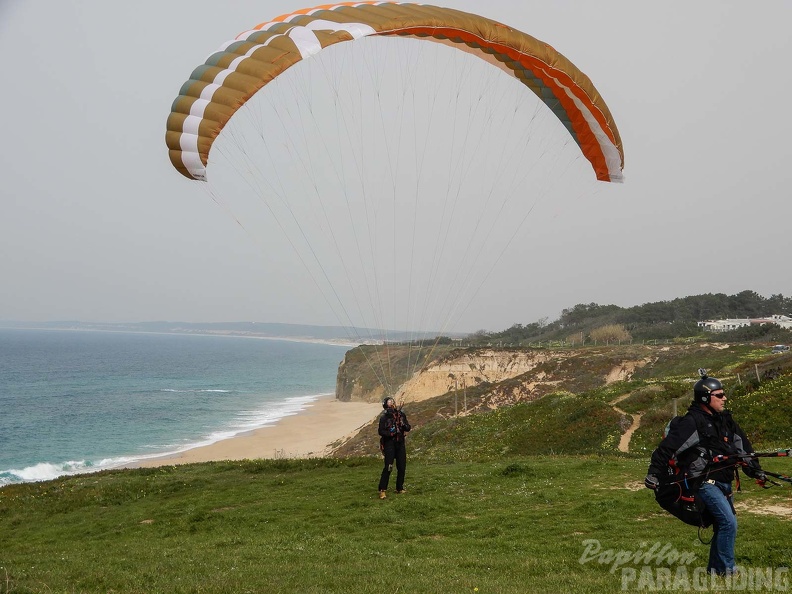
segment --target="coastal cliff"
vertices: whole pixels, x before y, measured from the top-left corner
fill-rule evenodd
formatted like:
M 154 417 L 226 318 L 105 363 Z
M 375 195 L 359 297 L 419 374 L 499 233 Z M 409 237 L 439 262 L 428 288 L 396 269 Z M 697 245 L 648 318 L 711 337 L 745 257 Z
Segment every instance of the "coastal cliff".
M 462 352 L 421 369 L 399 387 L 395 394 L 398 402 L 420 401 L 444 394 L 452 390 L 464 390 L 485 384 L 496 385 L 507 380 L 529 373 L 550 361 L 572 356 L 573 352 L 559 353 L 538 350 L 518 351 L 505 351 L 486 349 L 470 352 Z M 530 394 L 532 387 L 531 382 L 520 390 L 526 397 Z M 540 371 L 536 374 L 538 382 L 545 379 L 546 373 Z
M 432 353 L 410 353 L 408 347 L 391 348 L 385 354 L 380 347 L 360 347 L 348 352 L 339 367 L 336 396 L 339 400 L 374 402 L 382 399 L 386 391 L 400 402 L 416 402 L 436 397 L 453 391 L 460 392 L 488 385 L 491 392 L 491 405 L 534 399 L 555 389 L 569 389 L 570 381 L 600 385 L 630 378 L 635 370 L 655 360 L 650 348 L 632 347 L 621 349 L 522 349 L 456 348 L 432 349 Z M 390 376 L 385 375 L 386 370 L 391 372 Z
M 510 349 L 449 347 L 422 354 L 421 365 L 415 363 L 417 357 L 407 347 L 389 350 L 389 357 L 371 346 L 351 349 L 339 367 L 336 397 L 341 400 L 374 402 L 380 400 L 386 392 L 395 396 L 397 402 L 404 405 L 414 430 L 425 427 L 454 418 L 462 418 L 522 403 L 533 402 L 552 394 L 562 399 L 620 381 L 628 381 L 638 374 L 646 374 L 665 354 L 660 348 L 641 345 L 627 345 L 622 347 L 540 349 L 536 348 L 514 348 Z M 334 445 L 333 456 L 363 456 L 379 454 L 376 421 L 359 429 L 357 434 Z M 624 426 L 629 426 L 629 418 L 601 401 L 586 403 L 586 416 L 592 415 L 606 432 L 612 432 L 617 443 Z M 387 368 L 395 378 L 386 389 L 378 377 Z M 548 406 L 555 407 L 554 400 Z
M 620 447 L 624 433 L 634 434 L 642 408 L 626 398 L 670 407 L 671 399 L 688 393 L 691 375 L 700 365 L 721 366 L 756 352 L 750 345 L 730 345 L 723 343 L 685 343 L 661 345 L 632 344 L 573 348 L 520 348 L 444 347 L 417 354 L 414 347 L 389 348 L 386 353 L 372 346 L 351 349 L 339 367 L 337 399 L 377 402 L 386 393 L 395 395 L 398 404 L 404 404 L 414 431 L 411 439 L 414 447 L 436 449 L 432 441 L 435 432 L 449 430 L 449 421 L 531 403 L 531 408 L 518 409 L 528 415 L 535 414 L 566 426 L 571 418 L 587 427 L 581 434 L 594 435 L 593 425 L 614 448 Z M 338 457 L 378 455 L 377 425 L 375 421 L 360 428 L 354 436 L 334 444 L 333 455 Z M 641 448 L 654 441 L 660 424 L 664 426 L 671 408 L 640 420 L 649 428 L 639 440 Z M 390 383 L 378 380 L 386 369 L 392 373 Z M 609 386 L 619 386 L 613 391 L 600 391 Z M 653 397 L 658 390 L 666 396 Z M 731 379 L 739 384 L 739 377 Z

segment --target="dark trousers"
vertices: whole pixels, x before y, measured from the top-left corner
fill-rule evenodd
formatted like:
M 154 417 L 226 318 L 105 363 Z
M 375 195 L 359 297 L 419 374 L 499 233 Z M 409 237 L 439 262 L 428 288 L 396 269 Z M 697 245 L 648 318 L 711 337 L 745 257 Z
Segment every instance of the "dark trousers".
M 397 470 L 396 485 L 396 490 L 402 490 L 404 486 L 405 473 L 406 467 L 406 449 L 404 441 L 397 441 L 393 439 L 387 439 L 383 445 L 384 465 L 379 484 L 379 491 L 387 490 L 390 476 L 395 461 Z

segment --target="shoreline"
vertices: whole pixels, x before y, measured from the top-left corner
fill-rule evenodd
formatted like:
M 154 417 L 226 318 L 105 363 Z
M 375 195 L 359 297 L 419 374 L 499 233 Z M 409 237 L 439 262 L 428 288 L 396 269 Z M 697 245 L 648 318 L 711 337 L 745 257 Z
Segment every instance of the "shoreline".
M 331 452 L 333 444 L 353 435 L 379 415 L 381 408 L 380 403 L 352 402 L 343 402 L 336 399 L 334 395 L 320 397 L 295 414 L 283 417 L 274 424 L 210 444 L 175 453 L 133 462 L 119 467 L 126 468 L 155 467 L 182 464 L 228 460 L 298 458 L 324 457 Z
M 159 331 L 124 329 L 112 329 L 68 327 L 26 326 L 4 326 L 0 321 L 0 330 L 54 331 L 59 332 L 91 332 L 125 334 L 171 336 L 186 336 L 253 339 L 292 342 L 343 347 L 351 349 L 364 345 L 374 346 L 382 344 L 382 341 L 372 340 L 354 340 L 342 338 L 319 338 L 307 336 L 276 336 L 260 334 L 242 333 L 233 331 L 213 332 L 199 332 Z

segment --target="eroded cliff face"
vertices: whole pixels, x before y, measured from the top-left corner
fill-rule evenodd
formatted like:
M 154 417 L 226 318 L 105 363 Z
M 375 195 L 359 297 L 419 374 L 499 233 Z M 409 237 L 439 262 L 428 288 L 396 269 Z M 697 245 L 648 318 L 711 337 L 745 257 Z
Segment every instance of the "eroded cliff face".
M 383 400 L 385 393 L 384 386 L 378 383 L 372 386 L 368 386 L 363 383 L 356 374 L 357 367 L 351 366 L 345 359 L 339 366 L 336 388 L 336 398 L 342 401 L 349 402 L 353 401 L 374 402 Z
M 446 357 L 440 362 L 431 363 L 414 374 L 396 390 L 395 396 L 398 402 L 415 402 L 441 395 L 455 389 L 460 390 L 474 387 L 482 383 L 496 384 L 532 371 L 542 364 L 552 361 L 557 363 L 577 355 L 577 351 L 569 350 L 565 352 L 532 350 L 518 351 L 483 349 L 473 352 L 466 352 Z M 378 384 L 367 387 L 360 381 L 355 364 L 344 359 L 339 368 L 337 384 L 337 398 L 346 401 L 364 401 L 373 402 L 384 398 L 384 388 Z M 527 385 L 522 388 L 526 395 L 532 391 L 532 385 Z M 542 381 L 545 374 L 540 372 L 533 378 L 537 381 Z
M 488 406 L 497 406 L 522 400 L 531 400 L 558 389 L 571 391 L 576 393 L 618 381 L 629 380 L 637 370 L 654 362 L 663 351 L 652 347 L 635 347 L 616 349 L 604 347 L 600 349 L 494 349 L 490 348 L 470 349 L 451 349 L 427 360 L 421 368 L 404 376 L 388 388 L 400 403 L 416 402 L 439 396 L 452 391 L 462 391 L 487 383 L 490 393 Z M 372 365 L 372 355 L 353 350 L 348 352 L 339 367 L 336 396 L 339 400 L 374 402 L 382 400 L 386 390 L 377 374 L 372 372 L 372 368 L 405 369 L 394 363 L 400 356 L 403 363 L 405 354 L 396 352 L 388 363 L 379 360 L 379 365 Z
M 465 355 L 428 367 L 416 374 L 397 390 L 396 399 L 400 402 L 420 401 L 446 393 L 451 390 L 458 390 L 484 383 L 496 384 L 534 370 L 540 364 L 558 357 L 557 353 L 550 354 L 538 351 L 515 352 L 507 351 L 483 350 L 473 354 Z

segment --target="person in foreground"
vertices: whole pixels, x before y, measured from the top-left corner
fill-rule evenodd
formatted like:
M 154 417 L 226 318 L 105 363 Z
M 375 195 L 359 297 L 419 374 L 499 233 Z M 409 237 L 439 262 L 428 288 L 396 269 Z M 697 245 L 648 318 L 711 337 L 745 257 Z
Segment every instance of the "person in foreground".
M 767 478 L 756 459 L 741 457 L 754 452 L 750 441 L 725 406 L 727 398 L 720 380 L 707 376 L 706 370 L 700 369 L 701 379 L 694 385 L 693 394 L 694 399 L 685 416 L 670 422 L 668 432 L 653 453 L 645 482 L 645 487 L 656 490 L 665 482 L 678 481 L 681 477 L 690 491 L 703 505 L 702 513 L 709 514 L 713 525 L 713 535 L 707 568 L 708 572 L 724 576 L 733 574 L 737 571 L 734 552 L 737 529 L 736 513 L 732 501 L 732 479 L 738 478 L 736 468 L 741 465 L 745 473 L 762 485 Z M 725 461 L 717 462 L 719 456 L 726 457 Z
M 411 428 L 406 416 L 396 405 L 395 400 L 387 396 L 383 401 L 383 412 L 379 421 L 378 432 L 380 436 L 380 448 L 384 456 L 384 464 L 379 483 L 379 499 L 385 498 L 394 461 L 397 469 L 396 486 L 396 493 L 401 494 L 406 492 L 404 485 L 406 466 L 406 456 L 405 435 Z

